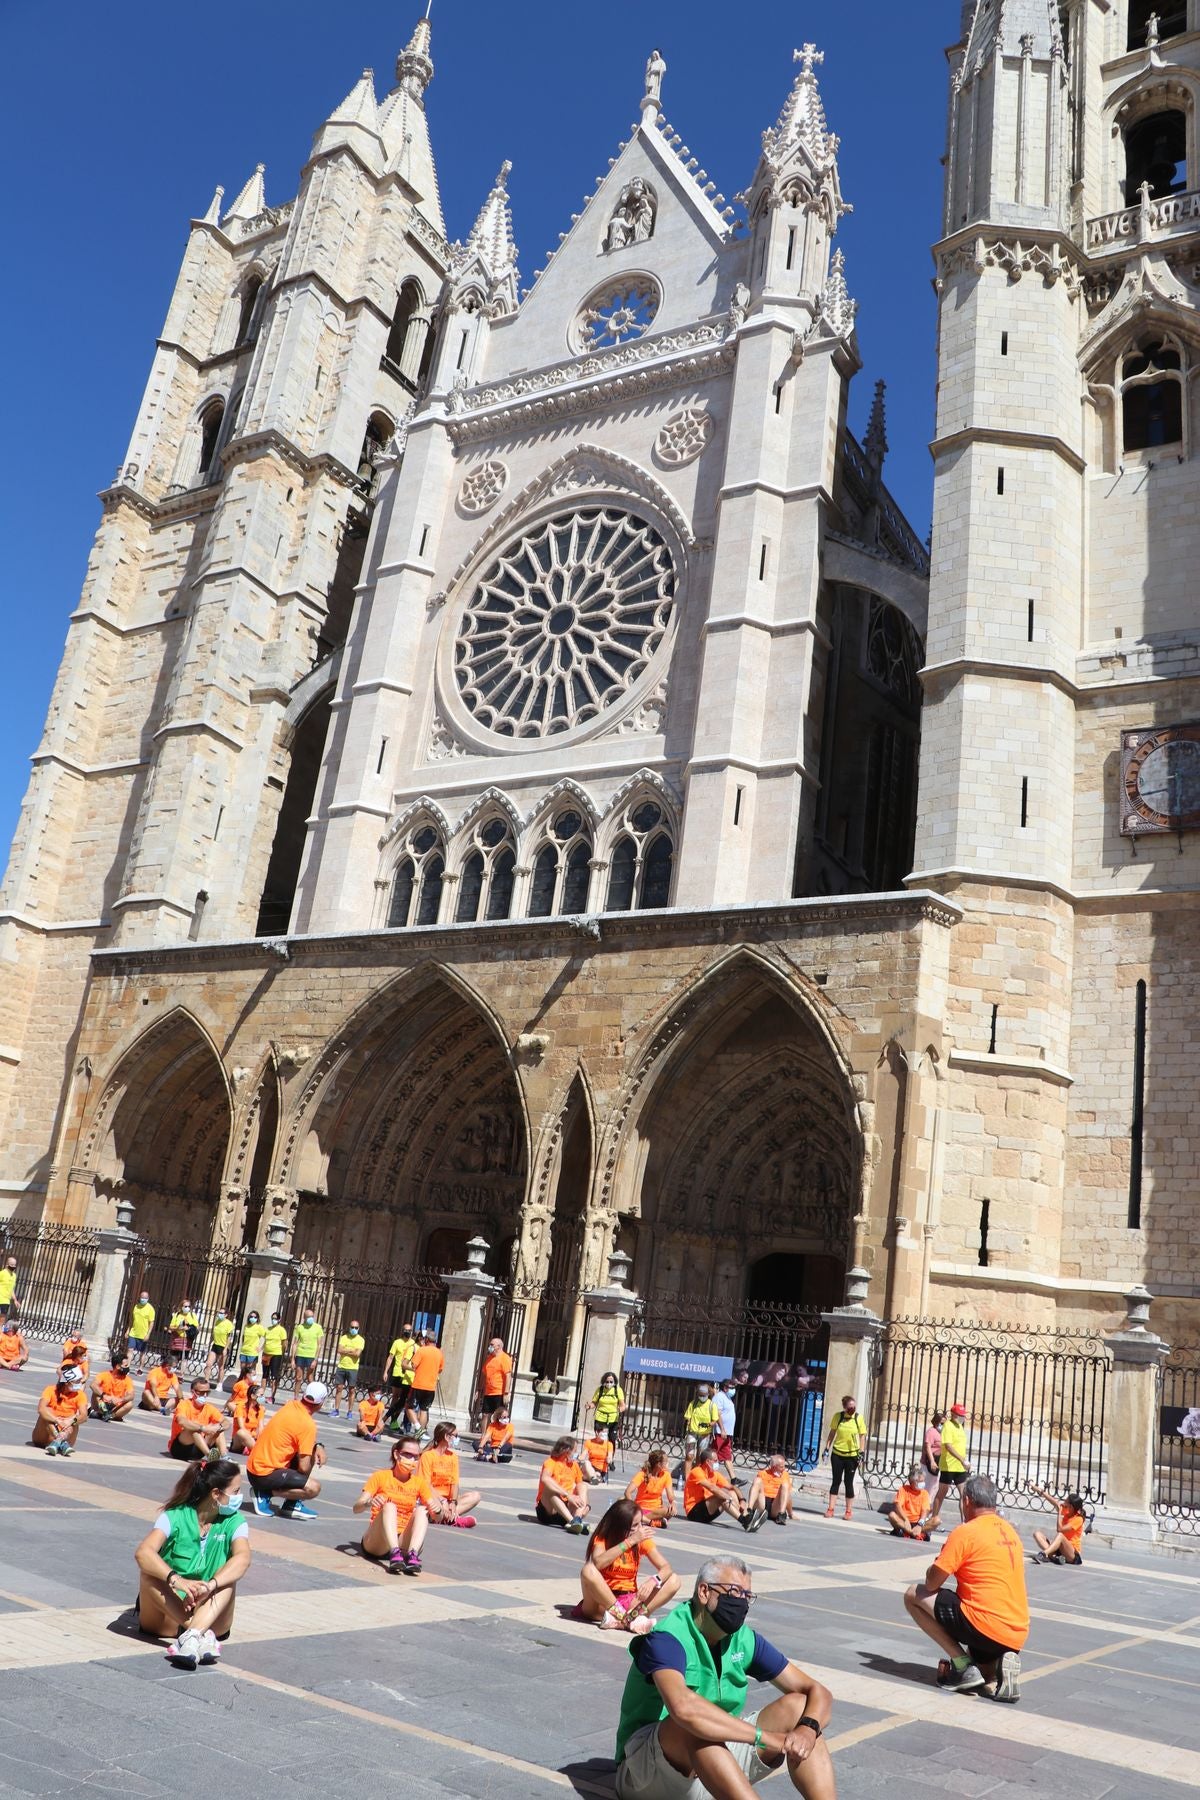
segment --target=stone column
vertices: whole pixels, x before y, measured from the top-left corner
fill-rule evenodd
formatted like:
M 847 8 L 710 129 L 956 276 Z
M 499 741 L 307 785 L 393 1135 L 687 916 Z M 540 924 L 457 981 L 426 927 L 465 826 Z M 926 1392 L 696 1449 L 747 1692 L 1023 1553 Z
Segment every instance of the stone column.
M 869 1421 L 874 1347 L 883 1329 L 883 1321 L 864 1303 L 870 1281 L 869 1273 L 861 1266 L 849 1269 L 846 1279 L 846 1301 L 842 1307 L 820 1316 L 829 1329 L 829 1346 L 822 1419 L 830 1418 L 841 1407 L 843 1395 L 854 1394 L 859 1412 Z
M 441 1345 L 445 1362 L 439 1385 L 439 1398 L 442 1414 L 461 1428 L 469 1426 L 482 1357 L 483 1335 L 487 1305 L 497 1286 L 496 1280 L 485 1272 L 484 1266 L 489 1246 L 480 1236 L 468 1243 L 468 1268 L 445 1277 L 448 1295 Z
M 616 1252 L 608 1258 L 608 1280 L 605 1286 L 588 1290 L 583 1297 L 588 1317 L 579 1389 L 580 1401 L 585 1404 L 597 1390 L 601 1374 L 614 1369 L 623 1380 L 623 1361 L 627 1345 L 629 1322 L 639 1304 L 639 1296 L 626 1286 L 631 1259 L 622 1252 Z M 578 1416 L 582 1427 L 583 1407 L 581 1403 Z
M 266 1321 L 278 1310 L 282 1281 L 291 1268 L 292 1262 L 290 1255 L 272 1241 L 270 1248 L 250 1250 L 246 1255 L 250 1273 L 245 1304 L 245 1314 L 256 1310 L 261 1320 Z
M 139 1241 L 126 1222 L 115 1226 L 102 1228 L 98 1235 L 95 1269 L 82 1322 L 83 1335 L 93 1348 L 93 1360 L 99 1360 L 99 1346 L 125 1330 L 128 1321 L 117 1316 L 130 1255 Z M 131 1222 L 133 1208 L 119 1209 L 119 1218 L 126 1212 Z
M 1128 1315 L 1122 1327 L 1105 1339 L 1113 1357 L 1109 1376 L 1105 1423 L 1106 1500 L 1096 1522 L 1102 1535 L 1113 1542 L 1145 1546 L 1155 1541 L 1158 1533 L 1152 1510 L 1159 1439 L 1159 1371 L 1170 1347 L 1149 1329 L 1150 1292 L 1137 1286 L 1127 1296 Z

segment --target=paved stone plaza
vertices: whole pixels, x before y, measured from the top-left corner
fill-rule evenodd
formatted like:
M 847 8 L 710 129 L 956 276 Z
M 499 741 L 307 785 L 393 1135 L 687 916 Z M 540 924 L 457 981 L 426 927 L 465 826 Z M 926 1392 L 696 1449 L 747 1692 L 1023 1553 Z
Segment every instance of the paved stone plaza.
M 134 1548 L 175 1479 L 161 1422 L 138 1414 L 123 1426 L 88 1421 L 73 1459 L 52 1461 L 26 1443 L 48 1356 L 39 1345 L 30 1369 L 0 1385 L 0 1616 L 0 1795 L 79 1795 L 260 1797 L 285 1785 L 333 1798 L 378 1791 L 382 1777 L 396 1795 L 522 1797 L 555 1791 L 610 1795 L 612 1741 L 628 1641 L 568 1620 L 582 1545 L 531 1522 L 537 1455 L 527 1451 L 511 1469 L 482 1469 L 480 1524 L 473 1533 L 432 1529 L 420 1579 L 390 1577 L 350 1553 L 362 1527 L 349 1511 L 364 1475 L 385 1461 L 378 1447 L 353 1442 L 343 1417 L 322 1429 L 332 1455 L 315 1524 L 251 1521 L 254 1562 L 221 1667 L 183 1674 L 133 1631 Z M 767 1527 L 750 1541 L 734 1528 L 674 1525 L 660 1543 L 685 1581 L 717 1542 L 750 1558 L 759 1599 L 751 1622 L 831 1686 L 837 1705 L 832 1738 L 842 1795 L 910 1800 L 936 1792 L 1010 1800 L 1127 1795 L 1156 1800 L 1200 1784 L 1200 1593 L 1191 1561 L 1088 1549 L 1085 1569 L 1029 1567 L 1034 1624 L 1018 1708 L 936 1690 L 926 1646 L 904 1620 L 899 1593 L 928 1554 L 881 1536 L 868 1513 L 848 1526 L 808 1513 L 789 1530 Z

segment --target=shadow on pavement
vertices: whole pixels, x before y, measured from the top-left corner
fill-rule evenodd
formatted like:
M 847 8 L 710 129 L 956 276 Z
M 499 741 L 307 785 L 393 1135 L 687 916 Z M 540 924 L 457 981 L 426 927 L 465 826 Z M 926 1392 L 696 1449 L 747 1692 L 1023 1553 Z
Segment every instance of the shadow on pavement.
M 859 1651 L 860 1659 L 865 1667 L 873 1672 L 929 1686 L 935 1685 L 935 1672 L 929 1665 L 903 1662 L 876 1652 Z
M 598 1796 L 605 1800 L 610 1800 L 615 1794 L 615 1765 L 610 1759 L 591 1758 L 584 1761 L 571 1763 L 562 1766 L 559 1772 L 565 1775 L 576 1792 L 589 1798 Z

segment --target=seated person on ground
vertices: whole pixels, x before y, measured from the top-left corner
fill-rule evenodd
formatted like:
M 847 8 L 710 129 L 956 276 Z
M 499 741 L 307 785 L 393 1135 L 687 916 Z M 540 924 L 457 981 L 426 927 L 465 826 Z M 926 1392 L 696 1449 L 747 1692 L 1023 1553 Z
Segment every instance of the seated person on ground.
M 105 1421 L 124 1421 L 135 1407 L 136 1399 L 135 1385 L 129 1373 L 127 1352 L 122 1352 L 113 1359 L 111 1370 L 97 1375 L 92 1382 L 92 1400 L 89 1410 L 91 1415 Z
M 0 1333 L 0 1369 L 15 1371 L 23 1367 L 29 1357 L 29 1350 L 19 1326 L 13 1319 L 9 1319 Z
M 723 1513 L 727 1513 L 746 1527 L 752 1515 L 744 1509 L 743 1501 L 719 1465 L 715 1450 L 710 1442 L 701 1451 L 685 1482 L 684 1515 L 691 1522 L 711 1523 Z
M 926 1487 L 922 1466 L 918 1463 L 911 1468 L 904 1483 L 898 1488 L 889 1516 L 892 1535 L 905 1537 L 924 1542 L 929 1540 L 927 1521 L 931 1502 Z
M 511 1463 L 516 1433 L 506 1408 L 502 1407 L 495 1412 L 484 1426 L 476 1447 L 476 1459 L 496 1463 Z
M 656 1528 L 666 1528 L 667 1521 L 675 1515 L 674 1485 L 664 1450 L 654 1450 L 649 1453 L 643 1466 L 629 1483 L 625 1491 L 625 1497 L 636 1502 L 640 1512 L 647 1523 Z
M 1070 1493 L 1061 1499 L 1040 1488 L 1033 1487 L 1032 1492 L 1048 1504 L 1058 1508 L 1058 1531 L 1051 1537 L 1036 1529 L 1033 1534 L 1038 1550 L 1034 1560 L 1040 1563 L 1053 1562 L 1078 1566 L 1082 1564 L 1082 1543 L 1086 1521 L 1085 1502 L 1078 1493 Z
M 445 1504 L 420 1470 L 421 1455 L 417 1436 L 404 1432 L 392 1447 L 391 1469 L 376 1471 L 367 1480 L 353 1509 L 356 1514 L 370 1509 L 370 1519 L 360 1544 L 365 1555 L 386 1562 L 392 1572 L 417 1575 L 421 1569 L 420 1553 L 430 1516 L 439 1517 Z
M 143 1409 L 155 1411 L 167 1417 L 180 1399 L 181 1390 L 177 1374 L 162 1362 L 149 1369 L 145 1379 L 140 1405 Z
M 786 1764 L 793 1787 L 808 1800 L 836 1800 L 836 1782 L 830 1754 L 822 1739 L 832 1713 L 832 1694 L 745 1622 L 753 1596 L 750 1570 L 738 1558 L 714 1557 L 701 1564 L 691 1600 L 673 1608 L 631 1646 L 631 1662 L 622 1697 L 616 1747 L 618 1800 L 692 1800 L 707 1794 L 739 1798 Z M 771 1682 L 781 1695 L 757 1712 L 743 1717 L 750 1680 Z
M 607 1485 L 609 1477 L 609 1470 L 613 1454 L 613 1445 L 607 1434 L 596 1431 L 585 1439 L 583 1445 L 583 1466 L 586 1479 Z
M 139 1628 L 145 1635 L 173 1639 L 166 1653 L 176 1665 L 190 1670 L 220 1658 L 218 1639 L 228 1636 L 233 1620 L 235 1586 L 250 1566 L 251 1556 L 248 1527 L 241 1517 L 241 1469 L 231 1461 L 218 1459 L 186 1469 L 155 1523 L 134 1554 L 141 1575 L 137 1607 Z
M 310 1520 L 318 1515 L 304 1503 L 321 1492 L 315 1470 L 326 1462 L 324 1447 L 318 1442 L 316 1415 L 328 1397 L 328 1388 L 321 1382 L 306 1383 L 299 1399 L 286 1403 L 262 1428 L 247 1458 L 247 1470 L 257 1515 L 267 1517 L 272 1515 L 271 1497 L 285 1495 L 278 1517 Z
M 228 1454 L 222 1412 L 209 1399 L 210 1385 L 206 1377 L 197 1377 L 191 1384 L 190 1395 L 180 1399 L 173 1412 L 168 1447 L 169 1454 L 177 1460 L 193 1461 L 202 1459 L 212 1454 L 224 1459 Z
M 61 1368 L 77 1367 L 81 1374 L 86 1388 L 90 1372 L 88 1344 L 79 1331 L 69 1332 L 64 1340 L 62 1350 Z
M 1021 1542 L 1013 1527 L 998 1515 L 999 1493 L 990 1477 L 973 1475 L 960 1485 L 964 1523 L 953 1529 L 922 1582 L 908 1588 L 903 1599 L 911 1619 L 945 1652 L 937 1672 L 938 1685 L 966 1691 L 986 1689 L 996 1701 L 1015 1702 L 1019 1699 L 1020 1652 L 1029 1634 L 1029 1613 Z M 945 1585 L 950 1576 L 956 1578 L 956 1589 Z
M 56 1382 L 43 1389 L 32 1434 L 32 1444 L 45 1448 L 47 1455 L 70 1455 L 75 1447 L 80 1423 L 87 1413 L 87 1403 L 82 1376 L 76 1367 L 60 1371 Z
M 539 1524 L 562 1526 L 574 1535 L 587 1535 L 588 1528 L 583 1521 L 590 1508 L 584 1475 L 576 1456 L 576 1440 L 570 1435 L 559 1437 L 541 1468 L 535 1508 Z
M 653 1535 L 634 1502 L 624 1498 L 610 1507 L 600 1520 L 589 1543 L 581 1571 L 582 1598 L 574 1613 L 578 1618 L 600 1623 L 603 1629 L 626 1629 L 638 1636 L 652 1630 L 650 1615 L 672 1600 L 679 1590 L 679 1580 L 653 1541 Z M 643 1558 L 649 1567 L 643 1575 L 641 1566 Z
M 457 1428 L 450 1422 L 438 1423 L 434 1431 L 432 1445 L 421 1454 L 420 1473 L 443 1503 L 438 1516 L 440 1522 L 471 1529 L 476 1522 L 470 1510 L 480 1502 L 480 1492 L 475 1489 L 463 1495 L 460 1490 L 460 1471 Z
M 385 1407 L 378 1383 L 372 1385 L 365 1396 L 360 1398 L 358 1406 L 359 1420 L 353 1435 L 373 1442 L 378 1440 L 382 1433 Z
M 783 1455 L 775 1454 L 770 1458 L 766 1467 L 757 1473 L 747 1496 L 746 1505 L 750 1513 L 761 1512 L 778 1524 L 786 1524 L 792 1515 L 793 1497 L 791 1476 Z
M 261 1385 L 256 1379 L 236 1383 L 224 1410 L 231 1422 L 230 1452 L 248 1452 L 256 1441 L 264 1423 L 264 1407 L 261 1400 Z

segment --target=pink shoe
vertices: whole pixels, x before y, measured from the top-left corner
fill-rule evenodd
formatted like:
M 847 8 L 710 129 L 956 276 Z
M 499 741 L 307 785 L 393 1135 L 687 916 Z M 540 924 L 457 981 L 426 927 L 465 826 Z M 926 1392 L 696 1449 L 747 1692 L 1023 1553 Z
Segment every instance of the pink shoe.
M 460 1515 L 454 1519 L 453 1524 L 459 1528 L 468 1529 L 474 1528 L 477 1522 L 475 1517 L 471 1515 Z
M 628 1627 L 629 1631 L 632 1635 L 640 1636 L 649 1634 L 654 1628 L 653 1620 L 649 1615 L 643 1614 L 631 1621 Z
M 600 1629 L 605 1630 L 614 1630 L 623 1629 L 625 1625 L 624 1614 L 615 1608 L 605 1613 L 600 1622 Z

